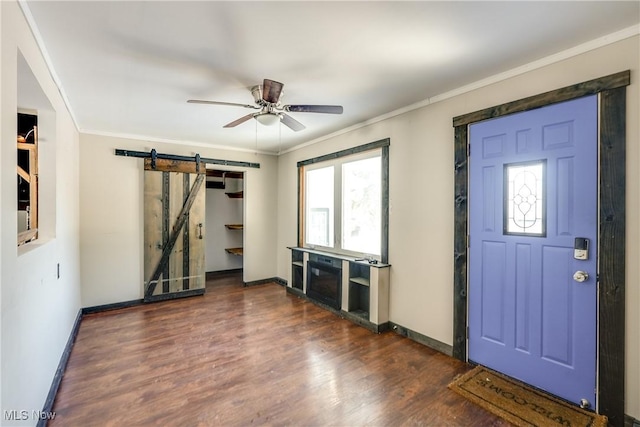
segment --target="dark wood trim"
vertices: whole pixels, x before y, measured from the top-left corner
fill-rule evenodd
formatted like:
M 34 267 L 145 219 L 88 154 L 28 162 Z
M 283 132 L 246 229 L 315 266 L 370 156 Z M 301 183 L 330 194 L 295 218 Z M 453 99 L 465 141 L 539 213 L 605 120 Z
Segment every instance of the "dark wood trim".
M 447 344 L 441 342 L 425 335 L 421 334 L 410 329 L 400 325 L 393 322 L 389 322 L 390 330 L 391 330 L 400 335 L 408 338 L 418 343 L 449 356 L 452 356 L 453 347 Z
M 640 427 L 640 420 L 634 418 L 634 417 L 627 415 L 625 415 L 624 426 L 625 427 Z
M 42 410 L 42 414 L 51 414 L 53 410 L 54 402 L 68 363 L 70 355 L 76 339 L 80 326 L 83 315 L 83 311 L 81 308 L 77 314 L 68 339 L 62 354 L 49 391 Z M 46 427 L 47 423 L 47 420 L 39 419 L 37 423 L 37 427 Z
M 193 289 L 186 291 L 182 291 L 166 293 L 145 297 L 144 302 L 155 302 L 175 299 L 180 298 L 184 298 L 188 297 L 204 295 L 205 293 L 205 288 L 200 288 L 198 289 Z
M 353 323 L 358 325 L 370 331 L 378 334 L 386 332 L 390 330 L 390 326 L 389 322 L 385 322 L 380 324 L 375 324 L 360 316 L 352 314 L 353 313 L 342 311 L 336 311 L 337 315 L 348 320 Z M 312 302 L 317 303 L 315 300 Z
M 468 216 L 467 206 L 468 194 L 468 129 L 467 125 L 455 127 L 454 154 L 455 158 L 454 197 L 454 294 L 453 345 L 452 356 L 460 360 L 466 361 L 467 357 L 467 280 Z
M 242 273 L 243 272 L 243 268 L 237 268 L 235 269 L 231 269 L 214 271 L 206 272 L 206 280 L 212 279 L 218 277 L 225 276 Z
M 626 86 L 601 92 L 600 99 L 600 199 L 599 282 L 599 351 L 598 366 L 600 374 L 598 380 L 599 411 L 608 416 L 610 426 L 622 426 L 624 422 L 625 336 L 625 249 L 626 225 L 625 221 L 626 209 L 625 193 L 626 185 Z
M 85 315 L 98 313 L 108 311 L 132 307 L 144 304 L 144 299 L 137 299 L 133 300 L 121 302 L 102 305 L 86 307 L 82 309 L 82 314 Z
M 342 150 L 332 153 L 301 161 L 298 162 L 297 165 L 299 167 L 321 162 L 336 159 L 347 156 L 371 150 L 379 148 L 386 147 L 390 145 L 390 138 L 380 140 L 358 146 Z
M 286 287 L 288 286 L 288 282 L 287 280 L 280 277 L 275 277 L 274 280 L 274 282 L 282 286 Z
M 281 284 L 280 280 L 283 280 L 276 277 L 271 277 L 273 278 L 268 278 L 256 280 L 255 281 L 243 282 L 245 287 L 261 285 L 269 283 L 272 283 Z
M 382 147 L 381 164 L 381 234 L 381 263 L 388 263 L 389 253 L 388 249 L 389 245 L 389 164 L 389 145 Z
M 133 307 L 146 304 L 144 299 L 137 299 L 122 302 L 93 306 L 82 308 L 82 316 L 87 315 Z M 171 294 L 173 299 L 175 297 L 187 296 L 200 295 L 205 293 L 205 289 L 190 290 L 191 293 L 183 292 L 176 292 Z M 159 301 L 165 299 L 159 298 L 154 298 L 153 301 Z M 207 273 L 207 279 L 209 279 L 209 273 Z
M 597 79 L 587 81 L 526 98 L 492 107 L 456 117 L 453 120 L 453 127 L 465 125 L 484 120 L 542 107 L 548 105 L 602 92 L 602 91 L 625 87 L 630 84 L 630 71 L 627 70 Z
M 291 287 L 287 287 L 286 292 L 294 295 L 306 300 L 310 300 L 309 299 L 304 292 L 300 289 L 295 288 Z
M 304 210 L 304 197 L 303 193 L 304 185 L 304 166 L 330 160 L 336 159 L 363 152 L 381 148 L 381 258 L 381 262 L 387 265 L 389 258 L 389 181 L 390 174 L 389 170 L 390 158 L 390 138 L 380 140 L 325 155 L 302 161 L 297 163 L 298 171 L 298 213 L 297 244 L 300 248 L 304 246 L 304 223 L 305 219 Z
M 625 300 L 625 214 L 626 86 L 630 84 L 630 70 L 614 74 L 461 116 L 453 118 L 455 155 L 454 284 L 454 316 L 453 357 L 463 360 L 467 360 L 467 262 L 468 216 L 467 211 L 468 189 L 468 125 L 474 122 L 532 109 L 593 94 L 600 94 L 600 189 L 599 196 L 600 214 L 598 251 L 600 269 L 598 295 L 599 300 L 598 357 L 598 412 L 607 416 L 611 426 L 623 426 L 625 421 L 624 408 Z
M 303 168 L 298 167 L 298 177 L 297 200 L 298 218 L 297 225 L 298 223 L 297 234 L 297 246 L 302 247 L 304 244 L 304 229 L 305 225 L 304 204 L 304 199 L 305 177 Z

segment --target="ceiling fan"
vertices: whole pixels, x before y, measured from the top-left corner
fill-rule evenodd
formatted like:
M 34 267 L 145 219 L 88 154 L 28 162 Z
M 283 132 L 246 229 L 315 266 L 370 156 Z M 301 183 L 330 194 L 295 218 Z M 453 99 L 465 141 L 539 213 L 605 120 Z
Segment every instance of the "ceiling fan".
M 216 101 L 198 100 L 188 100 L 187 103 L 207 104 L 242 107 L 261 111 L 248 114 L 223 126 L 226 128 L 234 127 L 253 118 L 264 125 L 272 125 L 281 121 L 281 122 L 294 131 L 299 131 L 305 129 L 305 126 L 286 113 L 289 112 L 307 112 L 316 113 L 339 114 L 343 114 L 343 107 L 336 105 L 282 105 L 280 101 L 284 84 L 270 79 L 264 79 L 263 84 L 254 86 L 250 89 L 254 99 L 255 105 Z

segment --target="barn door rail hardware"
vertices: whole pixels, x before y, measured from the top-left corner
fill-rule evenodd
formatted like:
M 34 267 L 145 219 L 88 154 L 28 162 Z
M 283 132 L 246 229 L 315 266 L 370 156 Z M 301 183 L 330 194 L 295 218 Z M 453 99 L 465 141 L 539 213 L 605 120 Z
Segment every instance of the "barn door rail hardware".
M 200 157 L 198 153 L 194 156 L 186 156 L 158 153 L 154 148 L 149 152 L 120 149 L 115 149 L 115 155 L 128 157 L 147 158 L 151 159 L 153 165 L 157 159 L 183 161 L 210 164 L 229 166 L 256 168 L 260 168 L 260 163 L 246 162 Z

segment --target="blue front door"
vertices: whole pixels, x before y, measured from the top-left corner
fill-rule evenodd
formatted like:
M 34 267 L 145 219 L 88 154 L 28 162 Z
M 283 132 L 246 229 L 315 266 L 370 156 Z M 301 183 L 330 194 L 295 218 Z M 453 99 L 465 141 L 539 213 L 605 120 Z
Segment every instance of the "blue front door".
M 597 277 L 598 171 L 597 146 L 597 96 L 590 96 L 470 125 L 469 188 L 469 359 L 575 403 L 595 406 L 596 387 Z

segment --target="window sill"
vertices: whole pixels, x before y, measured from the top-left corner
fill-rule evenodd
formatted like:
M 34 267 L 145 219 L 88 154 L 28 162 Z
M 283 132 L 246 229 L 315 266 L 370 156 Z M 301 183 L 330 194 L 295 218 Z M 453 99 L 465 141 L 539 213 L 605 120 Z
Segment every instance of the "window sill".
M 39 238 L 31 242 L 28 242 L 22 245 L 17 247 L 18 251 L 17 252 L 17 256 L 20 257 L 27 254 L 32 252 L 46 245 L 55 240 L 54 238 Z

